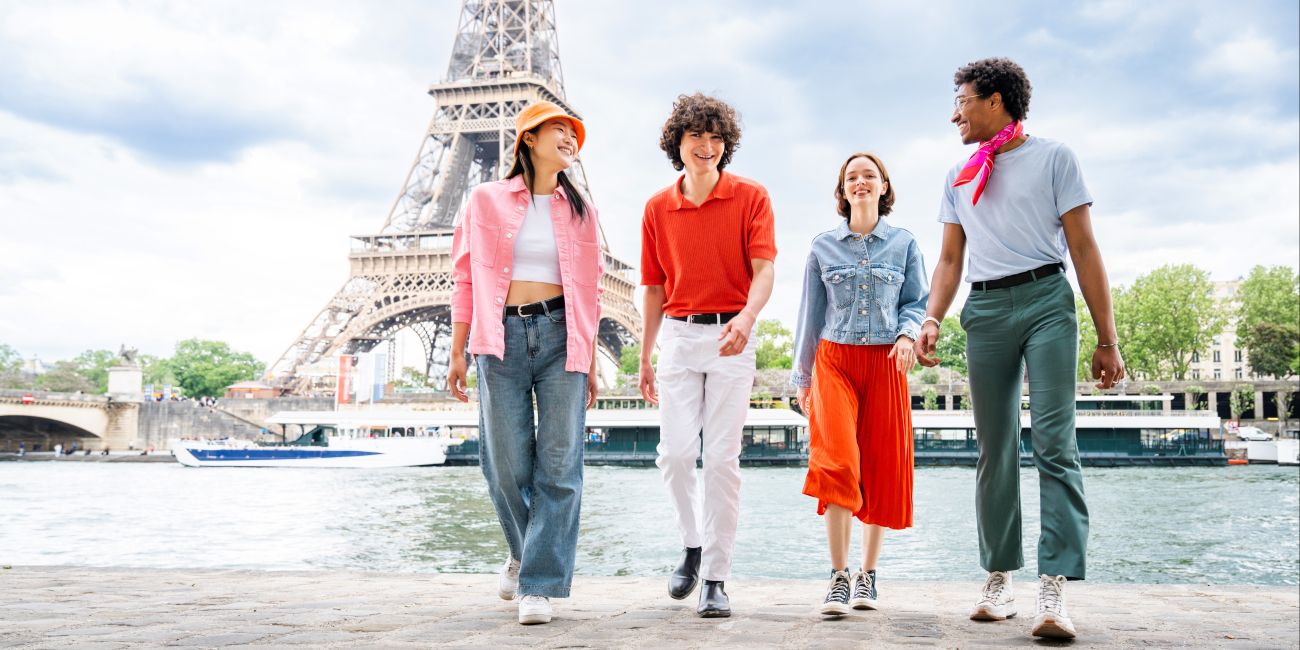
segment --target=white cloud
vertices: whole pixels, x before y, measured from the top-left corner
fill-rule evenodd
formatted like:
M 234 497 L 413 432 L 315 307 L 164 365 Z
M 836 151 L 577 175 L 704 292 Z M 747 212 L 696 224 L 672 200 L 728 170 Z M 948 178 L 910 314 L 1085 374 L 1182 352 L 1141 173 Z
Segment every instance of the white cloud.
M 247 4 L 19 3 L 0 8 L 0 230 L 0 342 L 49 359 L 126 342 L 158 355 L 190 336 L 220 338 L 271 362 L 339 287 L 347 275 L 348 236 L 378 230 L 435 108 L 424 90 L 444 73 L 459 3 L 441 0 L 435 4 L 275 3 L 250 11 Z M 942 231 L 934 219 L 943 174 L 967 155 L 946 120 L 951 70 L 973 57 L 1008 51 L 1036 75 L 1032 131 L 1068 142 L 1078 152 L 1098 203 L 1093 218 L 1114 283 L 1168 262 L 1193 262 L 1219 278 L 1240 276 L 1256 263 L 1294 264 L 1300 243 L 1297 146 L 1300 140 L 1294 105 L 1274 97 L 1279 87 L 1295 95 L 1295 77 L 1267 76 L 1294 64 L 1296 42 L 1272 36 L 1263 11 L 1244 11 L 1242 26 L 1219 42 L 1204 37 L 1205 17 L 1183 20 L 1177 3 L 1084 3 L 1055 16 L 1030 3 L 1008 8 L 1020 38 L 996 41 L 1000 27 L 974 9 L 946 11 L 887 3 L 846 3 L 828 24 L 825 7 L 736 1 L 654 4 L 563 0 L 556 8 L 569 98 L 586 119 L 590 136 L 582 155 L 611 248 L 628 262 L 639 263 L 639 217 L 646 197 L 676 177 L 657 144 L 659 130 L 678 92 L 714 92 L 739 107 L 747 131 L 732 168 L 769 186 L 776 209 L 780 251 L 777 286 L 767 314 L 793 325 L 810 237 L 836 224 L 829 190 L 845 154 L 863 148 L 882 153 L 901 197 L 892 221 L 915 232 L 932 267 Z M 1273 58 L 1231 100 L 1259 105 L 1253 111 L 1164 82 L 1163 69 L 1191 60 L 1191 76 L 1224 74 L 1262 56 Z M 154 120 L 180 120 L 171 133 L 204 132 L 206 119 L 230 129 L 231 143 L 194 141 L 178 161 L 148 126 Z

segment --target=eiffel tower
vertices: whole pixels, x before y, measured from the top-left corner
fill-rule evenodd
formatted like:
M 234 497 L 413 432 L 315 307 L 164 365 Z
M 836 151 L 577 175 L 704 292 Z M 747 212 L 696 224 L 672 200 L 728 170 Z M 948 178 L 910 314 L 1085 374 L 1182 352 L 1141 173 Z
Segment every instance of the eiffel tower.
M 580 116 L 566 101 L 560 62 L 553 0 L 462 0 L 457 32 L 445 80 L 429 89 L 437 104 L 417 155 L 378 235 L 353 236 L 349 279 L 266 373 L 273 384 L 297 394 L 334 389 L 330 372 L 314 377 L 307 371 L 336 356 L 370 351 L 386 341 L 391 353 L 397 332 L 409 328 L 423 344 L 426 376 L 440 386 L 450 357 L 451 240 L 454 225 L 471 188 L 478 183 L 500 179 L 512 162 L 515 117 L 526 105 L 539 100 L 552 101 L 574 116 Z M 616 361 L 623 347 L 638 340 L 640 318 L 633 302 L 634 268 L 610 254 L 602 231 L 605 271 L 602 281 L 602 316 L 597 334 L 599 350 Z M 584 169 L 579 161 L 566 173 L 590 197 Z M 398 362 L 390 353 L 389 380 Z

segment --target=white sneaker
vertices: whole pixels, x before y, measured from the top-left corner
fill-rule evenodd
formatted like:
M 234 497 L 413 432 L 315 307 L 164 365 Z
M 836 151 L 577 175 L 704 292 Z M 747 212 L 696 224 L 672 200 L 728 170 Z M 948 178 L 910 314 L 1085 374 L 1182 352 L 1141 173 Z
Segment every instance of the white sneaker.
M 508 558 L 499 575 L 499 597 L 504 600 L 511 600 L 515 597 L 518 586 L 518 582 L 520 569 L 520 561 L 513 558 Z
M 1036 614 L 1031 632 L 1032 636 L 1052 638 L 1075 638 L 1076 631 L 1067 614 L 1063 588 L 1067 580 L 1064 576 L 1051 576 L 1043 574 L 1040 579 L 1036 605 Z
M 1004 571 L 990 572 L 983 587 L 980 599 L 970 614 L 970 619 L 981 621 L 995 621 L 1004 620 L 1015 616 L 1017 612 L 1015 606 L 1011 574 Z
M 518 609 L 518 619 L 520 624 L 527 625 L 550 623 L 553 613 L 553 609 L 547 597 L 536 595 L 525 595 L 520 599 Z

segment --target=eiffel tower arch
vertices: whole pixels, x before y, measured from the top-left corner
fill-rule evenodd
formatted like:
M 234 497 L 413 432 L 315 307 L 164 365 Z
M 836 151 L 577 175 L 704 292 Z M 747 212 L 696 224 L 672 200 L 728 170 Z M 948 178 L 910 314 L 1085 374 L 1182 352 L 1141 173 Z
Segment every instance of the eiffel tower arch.
M 370 351 L 406 328 L 415 333 L 424 349 L 426 375 L 439 384 L 445 376 L 450 353 L 451 234 L 470 190 L 478 183 L 499 179 L 511 164 L 515 117 L 525 106 L 539 100 L 551 101 L 580 118 L 565 97 L 553 0 L 463 0 L 455 39 L 445 80 L 429 89 L 437 104 L 416 156 L 378 234 L 353 236 L 349 279 L 266 373 L 273 384 L 297 393 L 333 389 L 333 378 L 308 376 L 304 371 L 340 355 Z M 616 362 L 624 346 L 638 341 L 640 318 L 633 302 L 634 267 L 612 256 L 602 231 L 605 271 L 602 281 L 602 316 L 597 334 L 599 351 Z M 579 160 L 567 173 L 590 199 L 585 171 Z M 391 380 L 397 362 L 388 365 Z

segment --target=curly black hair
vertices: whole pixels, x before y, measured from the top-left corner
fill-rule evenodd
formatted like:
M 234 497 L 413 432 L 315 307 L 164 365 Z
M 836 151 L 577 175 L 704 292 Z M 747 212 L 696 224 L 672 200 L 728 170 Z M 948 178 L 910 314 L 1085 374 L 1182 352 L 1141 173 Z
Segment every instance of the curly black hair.
M 986 97 L 995 92 L 1001 93 L 1003 104 L 1013 120 L 1020 121 L 1024 120 L 1028 111 L 1032 87 L 1023 68 L 1010 59 L 998 57 L 984 59 L 972 62 L 958 69 L 954 75 L 954 86 L 959 87 L 963 84 L 969 84 L 980 97 Z
M 679 95 L 674 103 L 672 111 L 662 130 L 660 147 L 668 156 L 675 170 L 681 171 L 685 167 L 680 155 L 681 139 L 685 133 L 692 131 L 708 132 L 721 136 L 724 142 L 724 151 L 718 165 L 720 171 L 729 164 L 734 153 L 739 147 L 741 129 L 737 113 L 730 105 L 716 98 L 697 93 L 693 95 Z

